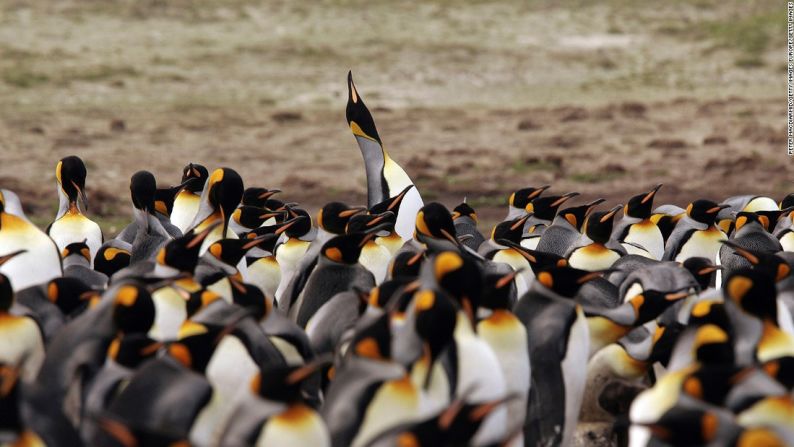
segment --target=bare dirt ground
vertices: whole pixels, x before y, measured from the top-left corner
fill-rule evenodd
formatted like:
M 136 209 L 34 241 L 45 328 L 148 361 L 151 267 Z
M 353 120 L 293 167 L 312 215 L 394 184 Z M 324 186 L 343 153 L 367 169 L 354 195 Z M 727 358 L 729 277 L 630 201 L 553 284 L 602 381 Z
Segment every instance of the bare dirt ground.
M 602 196 L 616 203 L 656 183 L 666 183 L 658 201 L 682 204 L 697 197 L 721 198 L 740 193 L 766 194 L 778 199 L 790 191 L 792 167 L 785 153 L 785 11 L 782 2 L 676 0 L 649 8 L 627 0 L 612 0 L 595 5 L 582 1 L 478 2 L 469 6 L 442 0 L 414 5 L 386 1 L 254 2 L 240 0 L 180 1 L 0 1 L 0 186 L 16 190 L 37 222 L 48 222 L 55 210 L 54 165 L 60 157 L 74 153 L 86 160 L 92 213 L 111 234 L 129 215 L 128 180 L 139 169 L 151 170 L 162 185 L 178 183 L 182 166 L 188 162 L 237 168 L 249 186 L 279 187 L 286 197 L 312 208 L 332 199 L 363 203 L 366 189 L 362 159 L 344 120 L 347 69 L 353 68 L 360 91 L 374 115 L 389 153 L 413 176 L 426 200 L 439 200 L 452 207 L 466 196 L 490 225 L 499 217 L 511 189 L 551 182 L 556 192 L 579 191 L 587 198 Z

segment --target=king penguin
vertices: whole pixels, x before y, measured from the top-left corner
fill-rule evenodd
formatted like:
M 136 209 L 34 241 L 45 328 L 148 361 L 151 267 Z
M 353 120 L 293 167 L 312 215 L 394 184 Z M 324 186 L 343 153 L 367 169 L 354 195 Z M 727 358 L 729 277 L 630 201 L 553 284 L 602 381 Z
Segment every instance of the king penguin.
M 719 211 L 730 206 L 726 204 L 718 204 L 708 200 L 697 200 L 687 205 L 686 216 L 679 220 L 674 229 L 667 240 L 663 260 L 669 260 L 679 262 L 683 262 L 690 257 L 702 257 L 715 261 L 721 246 L 720 241 L 727 239 L 727 235 L 714 224 Z
M 346 111 L 347 120 L 351 130 L 357 141 L 363 157 L 365 165 L 368 189 L 368 206 L 371 207 L 397 195 L 407 187 L 413 185 L 413 181 L 405 172 L 388 154 L 383 146 L 371 114 L 365 105 L 354 84 L 351 71 L 348 75 L 348 101 Z M 424 204 L 418 191 L 415 187 L 411 189 L 403 200 L 397 218 L 396 231 L 405 241 L 412 238 L 417 214 Z
M 633 196 L 625 206 L 623 218 L 616 224 L 612 234 L 612 238 L 622 243 L 630 243 L 623 246 L 628 252 L 632 252 L 632 244 L 640 245 L 655 259 L 660 261 L 664 253 L 664 238 L 660 229 L 651 219 L 654 196 L 663 185 L 659 184 L 646 193 Z
M 21 255 L 17 256 L 0 266 L 0 272 L 8 277 L 15 292 L 53 279 L 62 276 L 62 269 L 60 252 L 54 241 L 26 218 L 22 211 L 16 194 L 3 188 L 0 192 L 0 251 L 8 253 L 21 250 L 26 250 Z M 13 213 L 14 208 L 18 214 Z
M 591 271 L 597 271 L 609 268 L 622 256 L 626 254 L 625 249 L 618 243 L 611 238 L 614 216 L 621 207 L 619 205 L 606 212 L 594 212 L 587 217 L 584 224 L 582 237 L 577 246 L 571 249 L 567 255 L 570 266 L 579 269 Z
M 103 242 L 103 236 L 100 226 L 82 214 L 88 208 L 85 190 L 86 168 L 82 160 L 76 156 L 69 156 L 60 160 L 56 166 L 55 174 L 59 199 L 59 209 L 54 221 L 50 225 L 47 232 L 58 246 L 59 250 L 63 250 L 69 243 L 85 241 L 89 247 L 92 261 Z
M 207 168 L 201 165 L 191 163 L 183 168 L 182 183 L 186 186 L 175 196 L 174 203 L 170 216 L 171 223 L 185 233 L 188 229 L 199 209 L 201 194 L 205 183 L 209 175 Z
M 212 172 L 202 191 L 199 208 L 189 228 L 197 234 L 216 222 L 221 222 L 203 242 L 200 250 L 200 254 L 204 253 L 211 244 L 223 238 L 238 238 L 229 228 L 229 220 L 240 202 L 244 191 L 243 180 L 237 172 L 230 168 L 219 168 Z

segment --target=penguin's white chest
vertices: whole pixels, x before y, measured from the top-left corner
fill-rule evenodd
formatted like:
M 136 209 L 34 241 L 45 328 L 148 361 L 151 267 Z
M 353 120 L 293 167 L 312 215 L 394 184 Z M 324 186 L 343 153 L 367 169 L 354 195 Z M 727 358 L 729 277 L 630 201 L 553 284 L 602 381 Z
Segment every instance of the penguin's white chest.
M 380 284 L 385 279 L 392 256 L 387 248 L 378 244 L 373 241 L 368 241 L 362 250 L 359 259 L 359 263 L 369 270 L 375 278 L 376 284 Z
M 624 241 L 640 245 L 648 251 L 655 260 L 660 260 L 664 253 L 664 238 L 658 226 L 649 220 L 643 220 L 641 222 L 631 225 L 625 238 Z
M 728 239 L 724 232 L 714 226 L 706 230 L 698 230 L 693 233 L 687 241 L 681 246 L 678 254 L 675 258 L 675 262 L 683 262 L 687 259 L 694 257 L 703 257 L 712 261 L 716 260 L 721 245 L 720 240 Z
M 327 427 L 322 419 L 315 411 L 304 405 L 298 404 L 290 407 L 282 413 L 269 419 L 262 428 L 256 442 L 256 447 L 287 446 L 330 447 L 331 443 Z
M 576 249 L 571 254 L 568 260 L 570 266 L 581 270 L 594 271 L 602 270 L 611 267 L 613 263 L 619 259 L 620 255 L 616 252 L 605 247 L 604 245 L 594 243 Z
M 372 440 L 374 436 L 389 428 L 399 424 L 415 420 L 420 416 L 420 394 L 408 377 L 401 378 L 401 379 L 389 381 L 381 385 L 368 405 L 359 431 L 353 441 L 351 446 L 361 446 Z
M 781 245 L 784 251 L 790 252 L 794 251 L 794 231 L 786 232 L 780 240 Z
M 175 199 L 173 208 L 170 217 L 170 222 L 184 233 L 186 232 L 198 212 L 200 203 L 200 197 L 197 195 L 185 190 L 181 191 Z
M 37 325 L 31 318 L 14 316 L 6 313 L 0 313 L 0 351 L 0 363 L 21 367 L 21 378 L 26 381 L 31 381 L 35 378 L 44 359 L 44 344 Z
M 150 338 L 161 341 L 176 339 L 180 328 L 187 317 L 186 301 L 173 287 L 163 287 L 152 293 L 152 298 L 155 308 L 155 321 L 149 333 Z
M 577 317 L 570 330 L 565 358 L 562 362 L 562 371 L 565 388 L 565 425 L 562 445 L 571 445 L 572 437 L 576 427 L 583 399 L 587 375 L 587 363 L 589 356 L 589 335 L 587 321 L 580 306 L 576 307 Z
M 248 282 L 258 287 L 264 292 L 265 296 L 272 298 L 275 294 L 281 280 L 281 270 L 275 256 L 269 256 L 258 259 L 247 267 L 248 275 Z
M 60 254 L 55 244 L 46 234 L 30 223 L 16 216 L 5 213 L 0 213 L 0 256 L 22 249 L 27 251 L 10 260 L 0 267 L 0 271 L 9 278 L 12 288 L 16 291 L 54 279 L 62 275 Z

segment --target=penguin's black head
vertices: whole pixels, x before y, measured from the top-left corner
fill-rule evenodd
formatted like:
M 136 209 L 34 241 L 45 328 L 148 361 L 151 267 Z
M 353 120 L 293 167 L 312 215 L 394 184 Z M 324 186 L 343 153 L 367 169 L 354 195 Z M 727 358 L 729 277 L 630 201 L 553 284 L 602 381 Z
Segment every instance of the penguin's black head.
M 779 220 L 782 216 L 794 211 L 794 207 L 789 207 L 778 210 L 763 210 L 755 211 L 754 213 L 767 232 L 772 232 L 776 226 Z
M 186 313 L 189 318 L 196 314 L 197 312 L 216 300 L 221 299 L 220 295 L 214 292 L 204 288 L 200 288 L 193 291 L 178 289 L 182 295 L 186 302 Z
M 464 217 L 468 217 L 472 219 L 475 223 L 479 221 L 478 220 L 475 210 L 471 206 L 464 202 L 455 207 L 452 214 L 453 221 L 459 218 Z
M 365 105 L 354 84 L 351 70 L 348 74 L 348 100 L 346 110 L 346 117 L 351 130 L 355 136 L 369 139 L 381 143 L 372 115 Z
M 90 262 L 91 258 L 90 250 L 88 246 L 85 241 L 81 242 L 74 242 L 69 244 L 62 250 L 61 255 L 62 259 L 65 259 L 69 256 L 76 255 L 81 256 Z
M 397 254 L 392 260 L 389 267 L 389 276 L 394 279 L 401 278 L 414 279 L 418 277 L 422 264 L 425 258 L 425 252 L 423 251 L 418 252 L 402 251 Z
M 230 278 L 232 289 L 232 298 L 234 303 L 249 310 L 254 318 L 260 321 L 266 317 L 270 312 L 272 308 L 271 301 L 267 299 L 262 291 L 255 285 L 243 283 L 236 279 Z
M 507 274 L 503 274 L 489 273 L 484 276 L 484 281 L 483 292 L 480 305 L 485 308 L 493 310 L 511 310 L 516 300 L 516 289 L 514 279 L 519 272 L 513 271 Z
M 87 308 L 91 300 L 98 297 L 98 293 L 92 289 L 82 281 L 76 278 L 66 277 L 52 279 L 47 285 L 47 296 L 50 302 L 54 303 L 60 310 L 64 316 L 72 317 L 80 313 Z
M 154 204 L 156 189 L 156 181 L 154 175 L 147 171 L 139 171 L 131 176 L 130 187 L 131 196 L 133 204 L 136 209 L 146 211 L 150 213 L 155 213 L 155 208 Z
M 680 406 L 675 406 L 666 412 L 655 422 L 646 424 L 653 438 L 666 444 L 673 445 L 706 445 L 712 443 L 717 437 L 720 422 L 717 415 L 712 411 L 699 408 L 688 408 Z
M 233 211 L 231 218 L 240 225 L 247 228 L 257 228 L 259 227 L 270 218 L 280 218 L 285 213 L 282 211 L 273 211 L 265 208 L 261 208 L 248 205 L 242 205 Z
M 700 199 L 690 203 L 687 207 L 687 215 L 691 218 L 698 222 L 709 225 L 713 225 L 720 210 L 725 209 L 730 207 L 730 205 L 724 204 L 718 204 L 709 200 Z
M 723 292 L 725 298 L 734 302 L 746 312 L 763 320 L 777 321 L 777 292 L 774 278 L 762 271 L 750 269 L 738 269 L 730 274 L 724 283 Z
M 540 187 L 529 187 L 520 189 L 512 193 L 508 200 L 510 206 L 521 209 L 525 209 L 530 203 L 540 196 L 543 192 L 551 187 L 551 185 L 544 185 Z
M 784 209 L 792 207 L 794 207 L 794 193 L 790 194 L 789 194 L 780 201 L 779 206 L 780 209 Z
M 783 258 L 772 253 L 767 252 L 744 247 L 734 241 L 729 240 L 725 240 L 721 242 L 728 246 L 738 255 L 746 259 L 752 266 L 753 270 L 759 270 L 774 278 L 776 282 L 784 279 L 790 276 L 791 272 L 791 268 Z
M 208 197 L 210 204 L 220 211 L 224 223 L 223 234 L 226 234 L 226 227 L 229 219 L 241 200 L 244 190 L 243 181 L 237 172 L 230 168 L 219 168 L 214 171 L 208 180 L 209 184 Z
M 302 388 L 305 381 L 318 373 L 319 369 L 328 362 L 324 360 L 321 360 L 298 366 L 276 365 L 270 365 L 263 368 L 260 371 L 252 380 L 250 386 L 253 393 L 267 400 L 291 404 L 298 403 L 303 401 Z
M 563 209 L 558 212 L 558 216 L 561 216 L 570 224 L 580 232 L 586 218 L 593 210 L 595 206 L 605 201 L 605 199 L 599 198 L 587 204 Z
M 688 324 L 691 327 L 699 327 L 708 324 L 716 325 L 727 333 L 732 337 L 732 326 L 725 305 L 722 301 L 712 300 L 704 300 L 697 303 L 691 308 Z
M 353 233 L 334 237 L 324 244 L 321 250 L 323 256 L 337 263 L 353 265 L 357 263 L 363 246 L 375 236 L 371 233 Z
M 416 331 L 422 341 L 425 354 L 429 363 L 427 367 L 428 373 L 425 379 L 425 388 L 429 387 L 432 374 L 432 365 L 453 340 L 453 334 L 455 329 L 457 317 L 457 309 L 455 303 L 443 293 L 438 293 L 429 289 L 425 289 L 416 292 L 414 296 L 415 324 Z
M 277 189 L 270 189 L 259 187 L 250 187 L 245 189 L 242 198 L 242 204 L 245 205 L 259 207 L 264 207 L 270 198 L 281 191 Z
M 650 191 L 631 197 L 625 206 L 624 213 L 627 216 L 642 219 L 649 219 L 652 213 L 653 207 L 653 199 L 655 195 L 662 186 L 662 184 L 658 184 Z
M 601 277 L 602 272 L 592 272 L 578 269 L 568 266 L 563 267 L 553 267 L 539 273 L 536 278 L 538 283 L 550 290 L 561 296 L 569 298 L 574 298 L 583 284 L 594 279 Z
M 559 196 L 548 196 L 536 198 L 525 207 L 526 212 L 530 213 L 534 213 L 535 217 L 543 220 L 547 220 L 551 221 L 555 217 L 560 206 L 567 201 L 572 198 L 579 195 L 576 191 Z
M 179 340 L 168 345 L 167 352 L 184 366 L 196 372 L 204 373 L 217 345 L 225 334 L 226 328 L 211 327 L 188 320 L 184 326 L 180 329 L 180 336 Z
M 171 241 L 161 249 L 156 258 L 157 263 L 163 265 L 171 267 L 181 272 L 191 273 L 192 274 L 198 262 L 199 253 L 202 243 L 209 234 L 217 225 L 212 225 L 197 234 L 191 231 L 184 235 Z
M 445 239 L 457 244 L 455 237 L 456 233 L 451 214 L 445 206 L 437 202 L 432 202 L 422 207 L 418 213 L 416 219 L 416 229 L 415 231 L 417 238 L 426 238 Z
M 731 337 L 724 329 L 714 324 L 706 324 L 699 327 L 696 332 L 693 347 L 695 357 L 700 363 L 731 365 L 734 363 L 734 349 Z M 702 396 L 695 396 L 699 398 Z
M 369 210 L 369 214 L 380 214 L 389 211 L 393 212 L 396 215 L 399 211 L 402 202 L 404 198 L 411 189 L 414 188 L 414 185 L 410 185 L 405 188 L 397 195 L 377 204 L 373 205 Z
M 76 203 L 79 197 L 83 202 L 83 206 L 87 208 L 85 192 L 85 184 L 87 172 L 85 165 L 79 157 L 75 156 L 67 156 L 59 161 L 56 167 L 56 178 L 62 190 L 68 198 L 70 203 Z
M 358 232 L 369 233 L 375 233 L 379 231 L 385 230 L 390 232 L 394 230 L 394 226 L 396 222 L 396 216 L 392 211 L 387 211 L 380 214 L 358 214 L 350 218 L 346 228 L 346 233 L 354 233 Z
M 471 259 L 451 250 L 440 253 L 433 258 L 428 268 L 432 267 L 434 277 L 438 285 L 458 303 L 464 311 L 473 321 L 477 314 L 483 288 L 483 274 L 479 266 Z
M 603 244 L 607 243 L 609 240 L 613 229 L 613 225 L 615 214 L 623 207 L 619 205 L 608 211 L 597 211 L 592 213 L 587 217 L 583 226 L 583 233 L 595 242 Z
M 418 282 L 411 279 L 403 278 L 398 279 L 389 279 L 383 282 L 369 291 L 367 299 L 370 306 L 382 309 L 389 307 L 391 302 L 397 301 L 396 305 L 394 308 L 396 312 L 404 312 L 407 307 L 406 302 L 410 300 L 418 287 Z
M 312 227 L 312 222 L 311 218 L 306 210 L 299 208 L 287 208 L 291 222 L 290 224 L 284 226 L 281 231 L 286 233 L 288 237 L 293 238 L 300 237 L 308 233 Z
M 4 213 L 5 211 L 6 201 L 5 196 L 2 191 L 1 189 L 0 191 L 0 214 Z
M 128 284 L 120 287 L 117 292 L 114 301 L 113 320 L 118 330 L 124 333 L 147 333 L 151 328 L 154 323 L 155 315 L 155 309 L 153 301 L 150 294 L 145 288 L 135 285 Z
M 163 188 L 157 188 L 154 195 L 154 206 L 155 210 L 166 217 L 170 217 L 176 197 L 181 191 L 187 187 L 186 184 Z
M 184 167 L 182 175 L 181 182 L 184 183 L 192 179 L 197 179 L 200 181 L 198 182 L 191 183 L 188 188 L 191 192 L 198 193 L 203 189 L 204 183 L 209 176 L 207 168 L 199 164 L 190 163 Z
M 491 239 L 497 242 L 501 240 L 509 241 L 516 244 L 519 244 L 524 233 L 524 225 L 528 219 L 533 215 L 531 214 L 525 214 L 524 216 L 508 221 L 501 222 L 494 227 L 491 233 Z
M 163 343 L 155 341 L 148 337 L 146 333 L 139 332 L 128 334 L 120 334 L 112 341 L 107 351 L 107 357 L 114 360 L 117 363 L 128 368 L 135 369 L 146 360 L 155 356 Z
M 345 229 L 348 223 L 353 216 L 366 212 L 366 207 L 351 207 L 344 203 L 340 202 L 330 202 L 323 206 L 317 214 L 317 223 L 319 227 L 330 233 L 339 235 L 345 233 Z
M 355 334 L 351 343 L 350 355 L 375 360 L 391 360 L 391 340 L 390 317 L 388 312 L 385 312 L 373 322 L 361 329 Z
M 131 258 L 131 253 L 125 249 L 115 247 L 111 245 L 103 245 L 98 251 L 94 260 L 94 270 L 104 274 L 110 277 L 118 271 L 128 266 Z
M 217 241 L 210 245 L 208 251 L 216 258 L 231 266 L 236 266 L 249 250 L 257 246 L 265 239 L 274 239 L 278 236 L 273 233 L 252 238 L 232 239 L 222 239 Z
M 734 222 L 734 232 L 738 231 L 747 225 L 753 223 L 763 227 L 768 232 L 770 223 L 768 216 L 762 215 L 752 212 L 746 212 L 742 211 L 742 212 L 737 213 Z
M 636 295 L 629 300 L 635 312 L 635 325 L 640 325 L 657 318 L 667 309 L 675 303 L 689 296 L 689 291 L 665 292 L 647 289 L 640 294 Z
M 701 290 L 705 290 L 708 289 L 712 281 L 715 272 L 723 267 L 714 265 L 711 261 L 706 258 L 700 257 L 690 257 L 684 261 L 683 266 L 693 277 L 697 282 Z

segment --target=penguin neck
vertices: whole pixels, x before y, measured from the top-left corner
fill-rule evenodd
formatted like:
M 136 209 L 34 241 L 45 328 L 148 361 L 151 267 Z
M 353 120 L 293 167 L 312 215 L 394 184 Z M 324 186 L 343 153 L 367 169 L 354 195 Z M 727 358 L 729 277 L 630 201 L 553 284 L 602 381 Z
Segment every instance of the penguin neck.
M 63 259 L 63 268 L 74 266 L 82 266 L 90 269 L 90 261 L 83 256 L 78 254 L 74 255 L 70 255 Z
M 360 136 L 356 136 L 364 161 L 367 180 L 368 194 L 368 206 L 371 207 L 388 199 L 389 197 L 389 189 L 384 174 L 384 169 L 388 156 L 380 144 L 373 140 Z
M 71 201 L 63 190 L 62 186 L 59 183 L 58 187 L 59 203 L 59 209 L 57 214 L 55 220 L 57 220 L 61 218 L 65 215 L 70 212 L 73 214 L 81 214 L 81 211 L 77 202 L 75 201 Z

